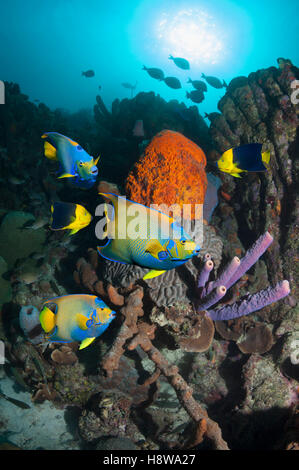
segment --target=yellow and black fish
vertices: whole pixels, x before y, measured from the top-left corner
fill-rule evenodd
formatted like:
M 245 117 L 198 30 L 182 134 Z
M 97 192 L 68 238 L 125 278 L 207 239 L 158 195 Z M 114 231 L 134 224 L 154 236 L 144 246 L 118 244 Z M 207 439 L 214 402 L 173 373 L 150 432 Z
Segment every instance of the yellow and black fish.
M 217 164 L 219 170 L 239 178 L 241 173 L 246 172 L 262 172 L 267 171 L 266 165 L 268 165 L 270 160 L 270 151 L 262 152 L 262 144 L 256 143 L 251 143 L 232 148 L 223 153 Z
M 50 228 L 53 230 L 71 230 L 70 235 L 73 235 L 81 229 L 89 225 L 92 219 L 91 214 L 82 206 L 78 204 L 62 202 L 55 202 L 51 207 L 51 211 L 52 215 L 51 219 Z

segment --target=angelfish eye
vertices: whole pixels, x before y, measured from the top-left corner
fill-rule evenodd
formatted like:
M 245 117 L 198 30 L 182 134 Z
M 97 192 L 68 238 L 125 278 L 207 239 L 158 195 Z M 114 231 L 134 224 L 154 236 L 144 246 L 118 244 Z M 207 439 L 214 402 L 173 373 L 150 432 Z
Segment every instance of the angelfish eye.
M 181 243 L 183 246 L 186 242 L 186 240 L 184 239 L 183 240 L 182 238 Z
M 79 145 L 77 145 L 77 150 L 82 151 L 83 150 L 81 146 Z
M 83 162 L 81 161 L 79 162 L 79 166 L 83 167 L 81 166 L 83 166 Z

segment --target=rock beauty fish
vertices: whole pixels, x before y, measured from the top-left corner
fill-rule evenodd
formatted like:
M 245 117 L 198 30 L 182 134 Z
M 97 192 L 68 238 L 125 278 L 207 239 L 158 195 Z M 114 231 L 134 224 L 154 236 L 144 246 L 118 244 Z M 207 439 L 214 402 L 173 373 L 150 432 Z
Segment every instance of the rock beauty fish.
M 58 178 L 70 178 L 73 185 L 85 189 L 92 187 L 96 180 L 98 173 L 97 162 L 98 164 L 99 156 L 96 160 L 85 151 L 79 144 L 68 137 L 65 136 L 56 132 L 46 132 L 40 138 L 45 139 L 44 148 L 44 153 L 47 158 L 51 160 L 57 160 L 59 164 Z
M 245 172 L 257 172 L 266 171 L 267 169 L 264 164 L 268 165 L 270 160 L 270 151 L 262 152 L 262 144 L 256 143 L 251 143 L 232 148 L 223 153 L 221 157 L 217 162 L 217 165 L 220 170 L 231 175 L 235 177 L 240 178 L 240 173 Z
M 67 295 L 47 300 L 43 305 L 39 318 L 42 327 L 46 334 L 46 340 L 53 342 L 63 342 L 65 343 L 77 341 L 81 343 L 79 349 L 83 349 L 93 342 L 95 338 L 100 336 L 107 328 L 115 316 L 115 312 L 110 309 L 101 299 L 94 295 L 80 294 L 74 294 L 72 295 Z
M 99 254 L 106 259 L 124 264 L 138 265 L 152 270 L 143 277 L 143 279 L 149 279 L 158 276 L 166 271 L 177 267 L 183 264 L 194 256 L 198 255 L 200 248 L 184 230 L 174 219 L 163 213 L 114 194 L 107 194 L 99 193 L 105 198 L 111 201 L 113 206 L 112 214 L 108 215 L 107 205 L 105 211 L 107 224 L 106 227 L 106 233 L 108 240 L 106 245 L 97 248 Z M 139 212 L 138 221 L 138 226 L 141 231 L 131 236 L 130 229 L 130 225 L 136 216 L 136 212 Z M 124 214 L 126 219 L 121 219 Z M 134 227 L 137 227 L 136 219 Z M 124 233 L 124 224 L 126 229 Z
M 70 235 L 77 233 L 81 229 L 89 225 L 92 219 L 91 214 L 82 206 L 78 204 L 68 203 L 58 201 L 60 202 L 54 202 L 51 208 L 51 215 L 50 228 L 53 230 L 70 230 Z

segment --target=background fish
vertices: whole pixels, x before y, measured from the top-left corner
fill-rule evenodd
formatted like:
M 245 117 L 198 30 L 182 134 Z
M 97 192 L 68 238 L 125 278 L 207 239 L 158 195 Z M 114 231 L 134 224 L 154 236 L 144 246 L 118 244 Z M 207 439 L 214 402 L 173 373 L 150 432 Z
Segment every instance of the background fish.
M 82 76 L 84 76 L 88 78 L 95 76 L 95 72 L 92 70 L 86 70 L 88 71 L 83 72 L 85 71 L 82 72 Z
M 182 88 L 181 83 L 176 77 L 167 77 L 162 80 L 167 84 L 165 85 L 169 86 L 170 88 L 177 89 Z
M 99 156 L 96 160 L 85 151 L 79 144 L 68 137 L 55 132 L 47 132 L 42 135 L 42 138 L 45 139 L 44 149 L 45 155 L 48 159 L 58 161 L 60 168 L 58 178 L 69 178 L 74 186 L 89 188 L 95 183 L 98 173 L 97 162 L 98 164 Z
M 198 90 L 194 90 L 190 92 L 186 92 L 186 97 L 190 99 L 194 102 L 197 103 L 201 103 L 204 99 L 204 95 L 202 91 Z
M 227 87 L 227 85 L 225 81 L 221 82 L 217 77 L 211 76 L 207 76 L 203 73 L 202 72 L 202 76 L 207 82 L 209 84 L 213 87 L 217 89 L 220 89 L 224 87 Z
M 148 68 L 145 66 L 143 66 L 142 70 L 148 71 L 146 72 L 153 78 L 159 80 L 163 80 L 164 78 L 164 73 L 161 69 L 157 68 Z
M 83 349 L 93 342 L 95 338 L 101 335 L 106 329 L 115 316 L 115 312 L 110 309 L 101 299 L 93 295 L 81 294 L 74 294 L 53 298 L 45 302 L 40 313 L 40 322 L 48 340 L 52 342 L 65 342 L 65 343 L 77 341 L 81 343 L 79 349 Z
M 200 80 L 192 80 L 190 77 L 187 82 L 187 83 L 191 83 L 193 87 L 197 90 L 199 90 L 205 92 L 207 91 L 207 87 L 206 83 Z
M 30 409 L 31 407 L 27 404 L 26 403 L 16 399 L 8 396 L 1 392 L 0 393 L 0 398 L 2 398 L 8 401 L 18 407 L 24 409 Z
M 177 67 L 178 67 L 184 70 L 190 69 L 190 65 L 188 61 L 189 60 L 187 60 L 183 58 L 179 58 L 177 57 L 175 58 L 171 55 L 169 55 L 169 59 L 173 61 Z

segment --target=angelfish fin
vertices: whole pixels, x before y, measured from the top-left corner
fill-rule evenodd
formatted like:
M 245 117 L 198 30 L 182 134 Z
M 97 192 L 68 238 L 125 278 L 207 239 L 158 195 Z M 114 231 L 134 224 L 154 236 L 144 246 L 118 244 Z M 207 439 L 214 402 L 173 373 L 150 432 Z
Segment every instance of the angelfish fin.
M 79 228 L 75 228 L 71 230 L 68 235 L 70 235 L 70 236 L 75 234 L 76 233 L 81 229 Z
M 76 176 L 68 173 L 62 173 L 59 177 L 58 175 L 58 179 L 67 178 L 75 177 Z
M 95 161 L 94 159 L 94 165 L 98 165 L 97 164 L 100 158 L 100 154 Z
M 48 333 L 54 329 L 55 325 L 55 314 L 46 306 L 44 306 L 40 313 L 39 318 L 41 325 L 43 329 L 46 333 Z
M 82 341 L 80 345 L 79 350 L 83 349 L 89 346 L 95 339 L 95 337 L 91 338 L 87 338 Z
M 150 279 L 154 278 L 164 273 L 166 271 L 164 270 L 152 270 L 143 276 L 143 280 Z
M 55 147 L 48 142 L 46 141 L 44 144 L 44 153 L 45 157 L 51 160 L 57 160 L 57 152 Z
M 79 313 L 76 316 L 76 321 L 79 328 L 83 330 L 87 330 L 88 328 L 86 324 L 88 319 L 83 315 Z
M 242 176 L 240 174 L 236 173 L 231 173 L 231 176 L 238 178 L 242 178 Z
M 159 255 L 158 257 L 159 252 L 163 251 L 163 247 L 160 242 L 159 240 L 151 240 L 146 244 L 145 248 L 145 252 L 148 253 L 154 257 L 154 258 L 159 259 Z

